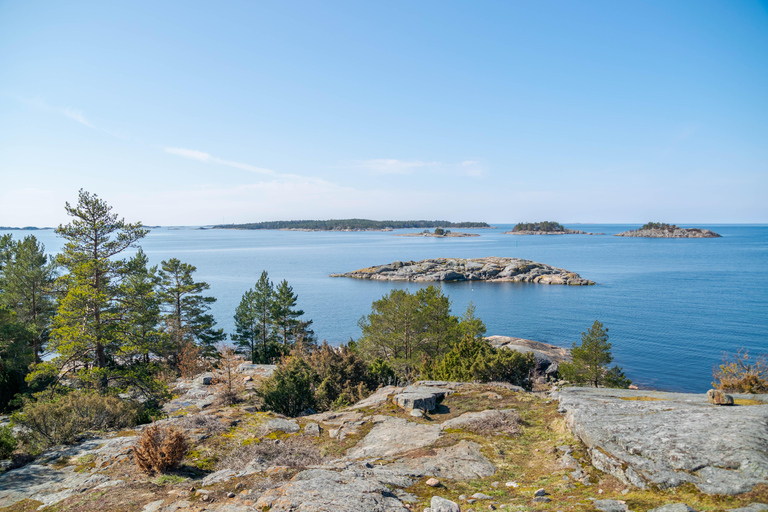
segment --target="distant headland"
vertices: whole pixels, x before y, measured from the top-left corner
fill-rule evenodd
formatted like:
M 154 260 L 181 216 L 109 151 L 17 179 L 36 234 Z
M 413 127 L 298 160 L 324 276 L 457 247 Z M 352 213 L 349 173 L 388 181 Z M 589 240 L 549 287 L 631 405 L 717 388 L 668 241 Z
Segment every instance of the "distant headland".
M 673 224 L 649 222 L 637 230 L 633 230 L 620 233 L 613 236 L 630 237 L 667 238 L 712 238 L 721 237 L 721 235 L 707 229 L 693 228 L 681 228 Z
M 543 222 L 531 223 L 519 223 L 515 225 L 512 231 L 504 232 L 504 234 L 521 235 L 555 235 L 572 234 L 595 235 L 604 235 L 604 233 L 592 233 L 564 228 L 560 223 L 552 221 L 541 221 Z
M 427 220 L 410 220 L 402 221 L 388 220 L 380 221 L 365 219 L 332 219 L 330 220 L 302 220 L 280 221 L 270 221 L 254 223 L 217 225 L 212 227 L 216 229 L 279 230 L 318 231 L 390 231 L 395 229 L 428 228 L 492 228 L 489 224 L 482 222 L 453 222 L 438 220 L 431 221 Z
M 54 228 L 48 227 L 37 227 L 33 226 L 17 227 L 4 226 L 0 226 L 0 231 L 21 230 L 33 231 L 40 230 L 49 230 Z

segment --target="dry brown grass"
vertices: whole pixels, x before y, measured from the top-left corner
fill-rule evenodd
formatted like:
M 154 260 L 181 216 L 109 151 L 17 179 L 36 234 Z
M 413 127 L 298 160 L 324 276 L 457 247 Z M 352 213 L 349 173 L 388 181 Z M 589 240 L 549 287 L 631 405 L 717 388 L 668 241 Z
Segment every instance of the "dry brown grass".
M 188 449 L 188 444 L 185 434 L 171 427 L 166 429 L 154 424 L 145 430 L 140 439 L 137 447 L 132 448 L 137 466 L 147 474 L 161 473 L 178 466 Z
M 237 448 L 219 462 L 219 466 L 223 468 L 230 468 L 236 470 L 242 470 L 252 462 L 266 463 L 270 466 L 284 466 L 297 469 L 303 469 L 309 466 L 320 464 L 325 460 L 320 450 L 312 439 L 306 436 L 291 436 L 284 439 L 266 439 L 243 446 Z
M 500 434 L 511 435 L 518 435 L 520 432 L 521 416 L 515 411 L 497 411 L 498 413 L 489 418 L 477 420 L 464 426 L 463 428 L 476 434 L 487 436 Z
M 229 431 L 229 427 L 216 416 L 208 414 L 195 414 L 184 416 L 177 424 L 179 427 L 187 430 L 194 430 L 199 429 L 211 434 L 221 434 Z

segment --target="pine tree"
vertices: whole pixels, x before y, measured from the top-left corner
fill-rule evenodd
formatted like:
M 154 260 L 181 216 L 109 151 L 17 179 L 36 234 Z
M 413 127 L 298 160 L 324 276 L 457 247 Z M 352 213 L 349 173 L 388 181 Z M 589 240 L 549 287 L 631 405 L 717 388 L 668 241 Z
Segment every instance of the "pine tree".
M 173 258 L 161 263 L 159 293 L 159 297 L 165 313 L 164 320 L 166 333 L 170 341 L 168 355 L 174 364 L 178 364 L 178 356 L 184 344 L 192 342 L 197 343 L 207 355 L 215 353 L 215 344 L 223 341 L 227 338 L 222 329 L 215 329 L 215 321 L 212 315 L 208 313 L 211 304 L 217 300 L 213 297 L 202 296 L 202 292 L 210 288 L 207 282 L 194 282 L 192 274 L 196 271 L 196 267 Z
M 627 388 L 632 382 L 624 376 L 622 371 L 617 365 L 608 370 L 607 365 L 611 363 L 613 359 L 611 352 L 612 345 L 608 340 L 608 329 L 603 327 L 603 324 L 596 320 L 590 329 L 582 334 L 581 345 L 574 343 L 571 353 L 572 363 L 564 363 L 560 365 L 560 373 L 564 379 L 577 384 L 589 384 L 595 387 L 603 386 L 610 387 Z
M 115 258 L 128 248 L 136 246 L 138 241 L 148 233 L 140 223 L 127 223 L 111 212 L 112 208 L 97 196 L 80 189 L 77 206 L 66 203 L 66 212 L 72 219 L 69 224 L 59 226 L 55 232 L 67 240 L 57 260 L 69 273 L 59 280 L 65 292 L 54 319 L 50 348 L 59 355 L 52 363 L 39 363 L 41 373 L 47 373 L 45 366 L 54 365 L 60 374 L 76 372 L 84 384 L 93 383 L 102 391 L 106 390 L 114 366 L 110 360 L 123 348 L 118 323 L 122 320 L 118 307 L 118 300 L 121 293 L 120 284 L 125 261 Z
M 0 257 L 0 301 L 15 312 L 17 321 L 25 325 L 32 334 L 30 341 L 34 362 L 39 363 L 50 333 L 50 326 L 54 311 L 54 297 L 55 265 L 45 253 L 44 245 L 38 242 L 34 236 L 30 235 L 15 243 L 8 237 L 0 246 L 0 252 L 5 252 Z
M 151 354 L 159 355 L 162 335 L 159 329 L 160 317 L 160 298 L 156 290 L 160 280 L 156 266 L 148 268 L 148 258 L 140 248 L 136 255 L 127 262 L 124 271 L 121 302 L 123 315 L 123 326 L 122 333 L 125 343 L 123 351 L 130 360 L 136 359 L 145 364 L 150 364 Z
M 313 321 L 300 321 L 298 318 L 304 315 L 304 311 L 293 308 L 297 305 L 298 296 L 292 292 L 293 290 L 284 279 L 277 287 L 274 292 L 271 316 L 273 325 L 282 344 L 282 351 L 287 354 L 292 350 L 296 342 L 300 341 L 306 345 L 314 343 L 314 333 L 309 327 Z
M 281 355 L 277 345 L 277 332 L 273 329 L 274 287 L 268 276 L 267 272 L 263 271 L 259 279 L 253 288 L 245 292 L 238 307 L 234 318 L 237 332 L 233 338 L 243 351 L 249 351 L 253 362 L 270 363 Z

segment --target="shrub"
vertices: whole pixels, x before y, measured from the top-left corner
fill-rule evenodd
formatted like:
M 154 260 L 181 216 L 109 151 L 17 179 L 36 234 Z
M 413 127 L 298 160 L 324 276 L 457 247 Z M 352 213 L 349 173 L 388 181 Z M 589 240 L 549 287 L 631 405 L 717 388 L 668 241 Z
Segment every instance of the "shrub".
M 112 396 L 105 396 L 90 392 L 77 391 L 48 400 L 28 401 L 20 412 L 13 415 L 13 422 L 29 430 L 28 439 L 35 447 L 43 448 L 59 444 L 72 444 L 86 432 L 124 428 L 135 425 L 141 409 L 141 405 Z
M 464 428 L 476 434 L 487 436 L 498 434 L 516 435 L 520 433 L 521 416 L 515 411 L 511 410 L 493 411 L 497 413 L 492 416 L 477 420 L 465 426 Z
M 203 430 L 209 434 L 220 434 L 229 431 L 229 427 L 215 416 L 208 414 L 196 414 L 184 416 L 181 420 L 178 421 L 178 426 L 185 429 L 192 430 L 198 429 Z
M 220 357 L 217 366 L 217 370 L 214 382 L 214 386 L 216 394 L 216 403 L 224 405 L 233 405 L 242 401 L 241 395 L 244 390 L 244 386 L 241 380 L 237 379 L 237 367 L 245 361 L 236 353 L 234 348 L 221 344 L 216 347 Z
M 318 378 L 317 374 L 300 353 L 295 353 L 283 361 L 270 378 L 266 379 L 255 394 L 262 400 L 262 409 L 271 410 L 289 416 L 297 416 L 306 409 L 317 407 L 314 391 Z
M 747 350 L 739 349 L 732 360 L 727 353 L 723 355 L 723 362 L 713 373 L 714 380 L 713 385 L 716 389 L 730 392 L 749 393 L 755 394 L 768 392 L 768 361 L 765 355 L 761 355 L 751 360 Z
M 320 411 L 350 405 L 368 396 L 376 386 L 376 382 L 370 373 L 368 365 L 358 354 L 343 345 L 337 348 L 330 347 L 326 342 L 306 358 L 307 362 L 317 374 L 318 385 L 315 392 L 316 406 Z
M 162 473 L 170 469 L 177 467 L 183 458 L 188 448 L 187 439 L 183 433 L 171 427 L 163 428 L 155 424 L 146 428 L 133 452 L 137 466 L 147 474 Z
M 529 377 L 535 368 L 535 360 L 532 353 L 523 354 L 519 352 L 505 349 L 497 349 L 493 347 L 484 339 L 471 337 L 466 337 L 458 343 L 443 357 L 434 363 L 425 365 L 423 371 L 425 377 L 443 380 L 471 382 L 475 381 L 482 382 L 501 381 L 527 387 L 530 383 Z
M 6 426 L 2 426 L 4 427 L 0 427 L 0 459 L 10 459 L 18 443 L 17 439 L 15 438 L 11 429 Z

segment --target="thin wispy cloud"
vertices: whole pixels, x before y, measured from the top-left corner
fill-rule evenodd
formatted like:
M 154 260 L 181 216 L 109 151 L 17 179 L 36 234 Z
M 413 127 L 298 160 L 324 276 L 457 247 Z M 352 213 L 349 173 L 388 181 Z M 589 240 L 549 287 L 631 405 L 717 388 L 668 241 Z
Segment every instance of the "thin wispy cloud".
M 371 159 L 356 162 L 357 166 L 370 170 L 372 173 L 381 175 L 390 174 L 394 174 L 405 175 L 410 174 L 416 170 L 440 165 L 440 162 L 411 161 L 407 161 L 395 159 Z
M 5 95 L 17 101 L 43 111 L 58 114 L 66 117 L 89 128 L 105 133 L 122 140 L 127 140 L 127 135 L 97 126 L 92 122 L 86 118 L 85 114 L 80 110 L 69 106 L 61 107 L 48 104 L 45 99 L 39 97 L 35 98 L 27 98 L 11 94 L 5 93 Z
M 168 147 L 164 147 L 164 152 L 185 158 L 213 164 L 221 165 L 235 168 L 259 174 L 274 176 L 279 175 L 274 171 L 269 169 L 258 167 L 248 164 L 219 158 L 205 152 L 184 148 Z
M 67 117 L 75 121 L 91 128 L 96 128 L 93 124 L 86 119 L 81 111 L 74 109 L 70 107 L 66 107 L 57 110 L 61 113 Z

